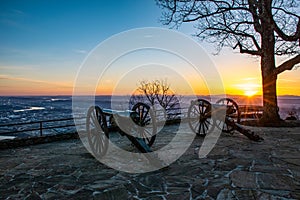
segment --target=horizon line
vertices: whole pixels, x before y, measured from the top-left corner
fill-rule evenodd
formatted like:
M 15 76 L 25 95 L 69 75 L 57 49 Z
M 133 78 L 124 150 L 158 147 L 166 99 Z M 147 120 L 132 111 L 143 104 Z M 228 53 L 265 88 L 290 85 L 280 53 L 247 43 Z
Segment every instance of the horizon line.
M 36 94 L 22 94 L 18 95 L 0 95 L 0 97 L 57 97 L 62 96 L 66 97 L 66 96 L 70 97 L 75 96 L 112 96 L 131 96 L 133 95 L 125 94 L 120 94 L 116 95 L 108 94 L 101 94 L 91 95 L 85 94 L 79 95 L 61 94 L 49 94 L 45 95 L 45 94 L 40 95 Z M 211 94 L 213 95 L 205 94 L 207 95 L 199 94 L 176 94 L 174 95 L 185 96 L 206 96 L 204 97 L 211 96 L 236 96 L 250 98 L 254 98 L 261 97 L 264 95 L 254 95 L 249 97 L 249 96 L 241 94 Z M 293 97 L 300 97 L 300 95 L 286 94 L 282 95 L 277 95 L 277 97 L 284 97 L 282 96 L 288 97 L 286 96 Z

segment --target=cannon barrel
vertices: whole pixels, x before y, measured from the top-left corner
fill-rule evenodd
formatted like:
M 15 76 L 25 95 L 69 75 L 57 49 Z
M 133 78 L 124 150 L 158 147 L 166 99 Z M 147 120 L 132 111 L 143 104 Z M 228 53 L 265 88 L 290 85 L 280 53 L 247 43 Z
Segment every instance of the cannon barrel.
M 251 140 L 256 141 L 260 141 L 264 140 L 263 138 L 256 134 L 252 131 L 248 129 L 245 128 L 239 124 L 234 122 L 230 117 L 226 117 L 225 119 L 225 123 L 229 124 L 230 126 L 234 127 L 234 129 L 238 131 L 247 137 Z

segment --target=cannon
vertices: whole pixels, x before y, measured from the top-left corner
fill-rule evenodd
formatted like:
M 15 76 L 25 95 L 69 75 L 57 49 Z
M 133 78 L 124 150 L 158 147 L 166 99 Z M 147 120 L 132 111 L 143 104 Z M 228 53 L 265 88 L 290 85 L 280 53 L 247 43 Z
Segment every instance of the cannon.
M 108 109 L 102 108 L 98 106 L 92 106 L 88 109 L 86 121 L 86 127 L 88 142 L 91 149 L 95 157 L 100 159 L 104 157 L 107 152 L 109 143 L 109 135 L 112 131 L 117 130 L 117 132 L 128 139 L 141 153 L 145 153 L 145 157 L 154 165 L 158 166 L 162 166 L 163 162 L 154 154 L 146 154 L 152 152 L 151 147 L 155 140 L 157 131 L 156 120 L 153 111 L 150 106 L 144 103 L 140 102 L 135 104 L 131 110 L 118 110 Z
M 219 129 L 223 131 L 221 132 L 231 133 L 235 130 L 241 133 L 247 137 L 251 140 L 256 141 L 260 141 L 264 139 L 252 131 L 245 128 L 239 124 L 241 119 L 241 114 L 238 106 L 236 102 L 229 98 L 223 98 L 218 100 L 215 104 L 211 104 L 208 100 L 202 99 L 192 100 L 188 110 L 188 122 L 190 127 L 193 132 L 200 136 L 205 136 L 211 132 L 217 127 Z

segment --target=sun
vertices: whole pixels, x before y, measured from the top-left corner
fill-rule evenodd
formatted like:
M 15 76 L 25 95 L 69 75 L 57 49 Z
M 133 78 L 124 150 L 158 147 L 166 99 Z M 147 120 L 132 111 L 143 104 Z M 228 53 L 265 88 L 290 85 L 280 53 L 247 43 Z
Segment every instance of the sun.
M 245 83 L 241 84 L 238 84 L 237 87 L 242 91 L 245 96 L 250 97 L 251 97 L 258 93 L 259 84 L 251 83 Z
M 245 96 L 251 97 L 255 95 L 258 91 L 252 90 L 245 90 L 244 93 Z

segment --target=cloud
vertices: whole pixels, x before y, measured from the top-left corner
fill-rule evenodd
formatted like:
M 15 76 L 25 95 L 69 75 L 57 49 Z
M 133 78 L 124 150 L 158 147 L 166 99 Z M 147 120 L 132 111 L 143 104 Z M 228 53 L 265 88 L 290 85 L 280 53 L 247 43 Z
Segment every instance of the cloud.
M 278 80 L 286 82 L 298 82 L 296 80 L 284 79 L 279 78 Z
M 18 81 L 28 82 L 32 83 L 45 84 L 54 86 L 58 86 L 68 88 L 72 88 L 72 84 L 61 83 L 57 82 L 53 82 L 41 80 L 26 78 L 21 77 L 17 77 L 5 74 L 0 74 L 0 80 Z
M 11 10 L 7 10 L 0 13 L 0 23 L 4 25 L 19 28 L 23 28 L 23 25 L 20 23 L 18 22 L 23 21 L 24 17 L 26 17 L 26 13 L 23 12 L 23 11 L 16 9 L 9 9 Z
M 21 10 L 17 9 L 7 9 L 5 10 L 0 13 L 0 17 L 3 18 L 12 18 L 21 17 L 26 15 L 26 13 Z
M 76 53 L 83 54 L 87 54 L 88 52 L 88 51 L 80 49 L 74 49 L 72 50 Z
M 17 9 L 11 9 L 11 12 L 16 14 L 17 15 L 24 15 L 26 14 L 22 11 Z
M 36 70 L 31 66 L 0 66 L 0 70 Z
M 261 85 L 256 83 L 242 83 L 240 84 L 234 84 L 235 87 L 236 85 L 236 87 L 244 89 L 249 88 L 257 88 L 261 87 Z
M 254 77 L 250 77 L 246 78 L 241 79 L 247 81 L 254 80 L 258 80 L 258 78 Z
M 23 77 L 18 77 L 5 74 L 0 74 L 0 94 L 4 96 L 11 95 L 51 95 L 55 94 L 56 95 L 60 94 L 64 95 L 68 95 L 72 94 L 73 89 L 73 85 L 70 81 L 70 83 L 66 82 L 60 82 L 41 80 L 34 79 Z
M 31 82 L 38 83 L 50 83 L 45 81 L 39 80 L 31 79 L 20 77 L 15 77 L 10 75 L 4 74 L 0 74 L 0 79 L 5 80 L 21 81 Z

